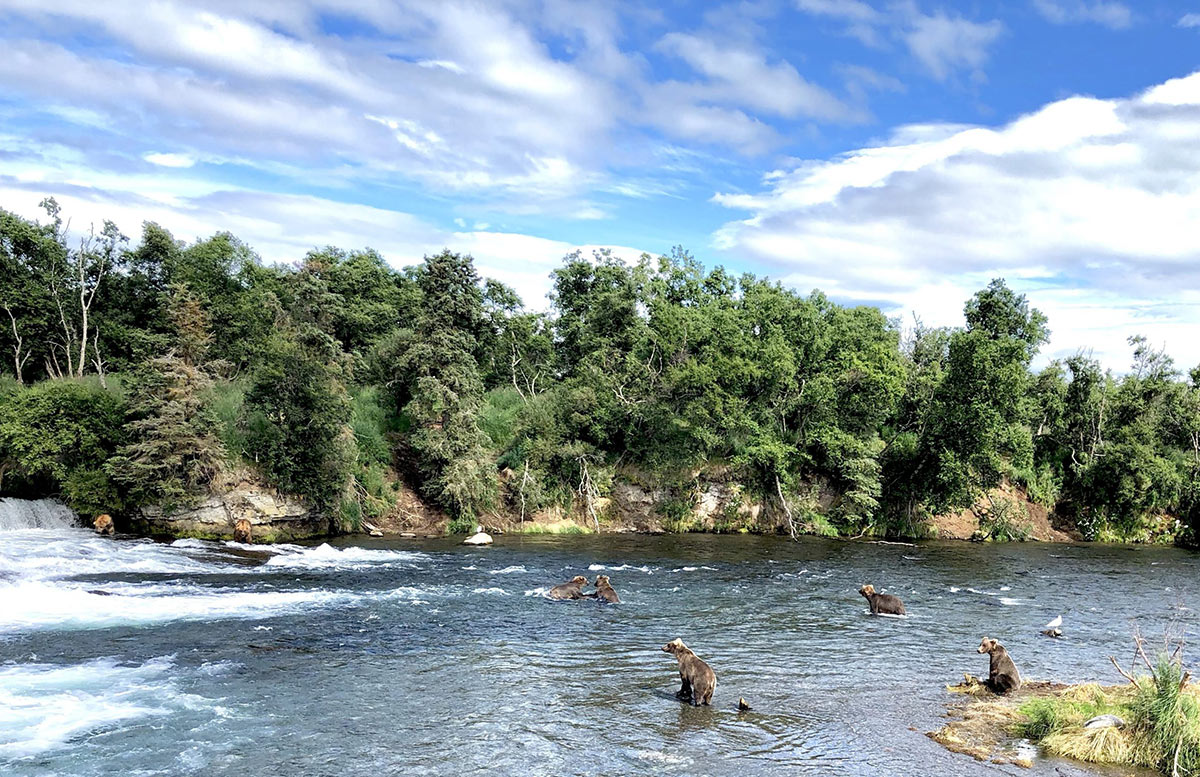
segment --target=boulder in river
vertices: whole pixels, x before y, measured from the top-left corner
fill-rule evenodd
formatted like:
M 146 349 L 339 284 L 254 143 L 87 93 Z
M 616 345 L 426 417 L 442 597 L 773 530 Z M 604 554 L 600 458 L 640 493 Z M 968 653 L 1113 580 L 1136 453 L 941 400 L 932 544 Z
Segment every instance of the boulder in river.
M 476 533 L 464 540 L 462 544 L 467 545 L 489 545 L 493 543 L 493 538 L 487 533 L 479 529 Z

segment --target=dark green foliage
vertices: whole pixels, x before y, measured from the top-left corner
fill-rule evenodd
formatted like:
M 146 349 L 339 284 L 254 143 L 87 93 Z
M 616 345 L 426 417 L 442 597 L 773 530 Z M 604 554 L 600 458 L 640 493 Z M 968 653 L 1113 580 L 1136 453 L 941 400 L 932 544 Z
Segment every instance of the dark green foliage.
M 427 258 L 417 275 L 417 286 L 421 295 L 413 329 L 396 342 L 393 383 L 398 406 L 408 422 L 407 443 L 412 449 L 422 491 L 457 518 L 468 522 L 482 508 L 495 500 L 495 460 L 478 420 L 484 392 L 475 354 L 482 317 L 482 296 L 471 258 L 447 252 Z
M 61 495 L 65 502 L 82 514 L 121 510 L 122 499 L 103 468 L 124 441 L 124 403 L 118 395 L 92 381 L 61 380 L 43 383 L 0 397 L 0 471 L 5 471 L 2 484 L 6 491 Z
M 173 350 L 150 361 L 137 375 L 136 388 L 131 392 L 129 421 L 126 426 L 127 444 L 107 462 L 106 469 L 121 486 L 128 490 L 129 502 L 140 505 L 153 504 L 168 509 L 194 500 L 202 495 L 225 461 L 225 451 L 216 432 L 218 421 L 212 409 L 211 380 L 204 370 L 211 338 L 205 313 L 197 298 L 183 287 L 177 286 L 170 303 L 170 315 L 175 333 Z
M 286 492 L 302 495 L 321 508 L 331 508 L 346 486 L 354 453 L 347 424 L 350 419 L 350 403 L 345 386 L 342 354 L 333 339 L 312 325 L 298 324 L 286 316 L 276 322 L 275 329 L 259 356 L 244 405 L 247 450 L 275 486 Z
M 607 252 L 569 255 L 553 274 L 549 311 L 527 311 L 512 288 L 477 276 L 471 259 L 447 251 L 396 271 L 375 251 L 314 250 L 294 266 L 264 267 L 250 248 L 226 232 L 186 245 L 150 222 L 133 246 L 107 221 L 75 248 L 56 203 L 48 199 L 42 223 L 0 210 L 0 374 L 0 403 L 8 417 L 31 397 L 11 384 L 95 373 L 114 386 L 131 385 L 131 416 L 81 460 L 52 469 L 16 421 L 0 454 L 0 488 L 77 494 L 76 501 L 117 509 L 108 472 L 119 479 L 125 504 L 183 500 L 199 494 L 217 467 L 256 467 L 281 489 L 301 493 L 351 526 L 394 509 L 395 477 L 403 475 L 465 528 L 494 505 L 525 515 L 556 505 L 600 523 L 598 508 L 614 480 L 641 472 L 647 483 L 689 493 L 704 471 L 721 471 L 765 510 L 762 527 L 781 520 L 826 532 L 921 535 L 938 512 L 970 506 L 1007 478 L 1093 539 L 1197 538 L 1200 511 L 1200 369 L 1183 381 L 1169 357 L 1138 336 L 1130 339 L 1134 360 L 1127 374 L 1112 374 L 1084 353 L 1029 371 L 1047 333 L 1045 317 L 998 278 L 965 303 L 963 329 L 931 329 L 917 321 L 905 337 L 874 308 L 838 306 L 818 291 L 804 295 L 770 280 L 705 267 L 682 249 L 628 263 Z M 51 448 L 60 428 L 69 437 L 90 422 L 83 412 L 43 418 Z M 212 337 L 189 340 L 170 319 L 184 308 L 204 317 Z M 1027 524 L 1017 519 L 984 525 L 984 534 L 1018 538 Z M 89 295 L 86 323 L 78 292 Z

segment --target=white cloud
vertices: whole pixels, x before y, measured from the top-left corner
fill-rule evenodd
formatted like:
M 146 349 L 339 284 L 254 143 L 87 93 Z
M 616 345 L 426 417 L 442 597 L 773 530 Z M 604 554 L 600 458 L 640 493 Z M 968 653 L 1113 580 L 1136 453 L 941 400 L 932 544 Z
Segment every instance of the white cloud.
M 1188 13 L 1181 17 L 1177 23 L 1177 26 L 1184 28 L 1195 28 L 1200 27 L 1200 13 Z
M 997 20 L 975 21 L 956 14 L 952 15 L 940 10 L 930 13 L 922 12 L 917 0 L 892 0 L 883 11 L 860 0 L 793 0 L 798 9 L 814 15 L 836 19 L 846 24 L 845 33 L 860 40 L 864 45 L 881 48 L 885 46 L 885 36 L 900 42 L 934 79 L 944 81 L 960 70 L 966 70 L 976 81 L 983 78 L 982 68 L 990 55 L 989 48 L 1004 31 L 1004 25 Z M 1050 4 L 1050 0 L 1033 0 Z
M 490 230 L 487 223 L 474 223 L 472 230 L 448 231 L 408 213 L 316 197 L 230 189 L 212 190 L 194 195 L 188 183 L 181 184 L 181 193 L 169 197 L 161 190 L 149 194 L 138 190 L 136 180 L 127 188 L 99 189 L 80 181 L 70 182 L 43 179 L 23 184 L 0 165 L 0 200 L 6 208 L 29 218 L 45 217 L 37 204 L 46 195 L 54 196 L 75 225 L 113 221 L 129 235 L 137 235 L 142 221 L 156 221 L 180 239 L 192 240 L 228 230 L 244 241 L 268 263 L 294 263 L 310 250 L 331 245 L 348 249 L 371 247 L 380 252 L 394 267 L 412 264 L 444 248 L 472 255 L 481 275 L 503 281 L 517 290 L 530 309 L 546 309 L 551 272 L 566 254 L 578 249 L 587 254 L 601 246 L 577 244 L 530 235 Z M 618 245 L 608 246 L 617 256 L 633 262 L 642 250 Z
M 795 4 L 798 9 L 812 14 L 832 17 L 856 22 L 875 23 L 881 20 L 883 15 L 869 4 L 860 0 L 795 0 Z
M 195 164 L 195 160 L 187 154 L 151 152 L 143 155 L 145 160 L 153 164 L 165 167 L 176 168 L 187 168 L 191 167 Z
M 902 35 L 912 55 L 938 80 L 945 80 L 957 69 L 969 69 L 976 78 L 981 75 L 981 68 L 988 56 L 988 48 L 1005 29 L 998 20 L 982 23 L 938 13 L 934 15 L 917 15 L 912 18 L 909 29 Z
M 1195 238 L 1195 224 L 1200 223 L 1200 75 L 1169 81 L 1130 98 L 1110 100 L 1076 97 L 1058 101 L 1000 127 L 923 125 L 902 128 L 886 143 L 769 174 L 761 194 L 716 194 L 715 202 L 750 212 L 747 218 L 726 224 L 714 237 L 718 248 L 764 261 L 798 287 L 820 287 L 836 297 L 876 302 L 893 311 L 914 310 L 935 323 L 959 322 L 962 302 L 992 277 L 1003 275 L 1051 315 L 1053 354 L 1090 346 L 1110 365 L 1122 367 L 1128 362 L 1124 338 L 1140 331 L 1163 343 L 1186 365 L 1200 361 L 1200 245 Z
M 1092 22 L 1114 29 L 1124 29 L 1131 25 L 1133 17 L 1131 9 L 1123 3 L 1106 0 L 1093 1 L 1081 0 L 1033 0 L 1034 7 L 1045 19 L 1057 24 L 1063 24 L 1077 22 Z
M 744 45 L 722 44 L 701 36 L 679 33 L 670 33 L 662 38 L 657 47 L 681 58 L 695 71 L 709 79 L 697 92 L 702 93 L 706 101 L 719 101 L 786 117 L 806 116 L 826 119 L 845 120 L 854 116 L 850 109 L 826 90 L 807 81 L 786 61 L 769 64 L 761 51 Z

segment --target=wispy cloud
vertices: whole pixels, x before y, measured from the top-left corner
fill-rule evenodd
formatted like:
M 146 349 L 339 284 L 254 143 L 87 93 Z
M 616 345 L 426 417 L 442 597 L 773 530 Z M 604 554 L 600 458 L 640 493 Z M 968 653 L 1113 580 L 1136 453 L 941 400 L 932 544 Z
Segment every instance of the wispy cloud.
M 1057 24 L 1084 22 L 1091 22 L 1114 29 L 1124 29 L 1130 26 L 1133 20 L 1133 12 L 1126 4 L 1109 0 L 1033 0 L 1034 8 L 1047 20 Z
M 846 24 L 845 32 L 869 46 L 882 47 L 887 39 L 901 42 L 917 62 L 936 80 L 945 81 L 957 72 L 964 71 L 975 80 L 983 79 L 983 66 L 989 58 L 989 49 L 1005 30 L 1003 23 L 995 19 L 979 21 L 941 10 L 930 13 L 922 11 L 916 0 L 895 0 L 881 10 L 861 0 L 794 0 L 796 7 L 803 12 L 840 21 Z

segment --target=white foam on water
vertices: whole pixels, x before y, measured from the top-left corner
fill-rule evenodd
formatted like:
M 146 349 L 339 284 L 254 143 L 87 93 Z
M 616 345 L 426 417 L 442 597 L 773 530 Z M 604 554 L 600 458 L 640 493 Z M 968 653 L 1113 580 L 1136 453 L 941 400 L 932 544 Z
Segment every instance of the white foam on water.
M 74 665 L 34 664 L 0 665 L 0 759 L 8 761 L 25 759 L 62 748 L 90 732 L 108 729 L 133 720 L 169 714 L 183 709 L 194 710 L 212 709 L 211 701 L 177 690 L 173 657 L 159 657 L 134 666 L 120 665 L 115 659 L 103 658 Z
M 1014 598 L 1006 597 L 999 597 L 999 600 L 1002 605 L 1009 606 L 1013 606 L 1023 604 L 1022 600 Z
M 509 566 L 498 570 L 490 570 L 488 574 L 496 575 L 505 574 L 519 573 L 527 571 L 524 565 L 517 565 L 513 566 Z
M 136 541 L 116 540 L 80 528 L 52 529 L 25 529 L 6 532 L 0 545 L 0 572 L 21 579 L 61 579 L 84 575 L 117 574 L 196 574 L 239 572 L 250 571 L 245 565 L 219 563 L 203 550 L 191 547 L 174 547 L 147 540 Z
M 717 568 L 706 566 L 686 566 L 670 570 L 673 572 L 692 572 L 702 570 L 713 571 L 717 571 Z
M 524 596 L 539 596 L 549 598 L 550 587 L 544 587 L 540 587 L 526 590 L 523 593 Z
M 507 596 L 509 595 L 504 589 L 496 587 L 488 587 L 486 588 L 475 588 L 471 593 L 478 594 L 485 594 Z
M 690 764 L 693 759 L 676 754 L 663 751 L 643 750 L 639 750 L 634 754 L 637 759 L 650 763 L 666 766 L 680 766 Z
M 341 591 L 313 590 L 289 591 L 250 591 L 238 589 L 217 589 L 178 584 L 139 584 L 69 585 L 27 579 L 11 585 L 0 585 L 0 600 L 6 603 L 0 610 L 0 634 L 31 631 L 85 629 L 151 625 L 177 621 L 200 621 L 241 619 L 252 620 L 292 614 L 315 608 L 352 605 L 378 596 Z
M 337 548 L 326 543 L 311 548 L 289 545 L 270 546 L 270 550 L 273 554 L 265 563 L 265 567 L 314 570 L 359 570 L 379 566 L 413 566 L 415 562 L 429 558 L 424 554 L 417 552 L 367 548 L 352 546 Z M 262 546 L 245 546 L 261 550 Z
M 627 564 L 623 564 L 618 566 L 608 566 L 601 564 L 593 564 L 588 567 L 588 571 L 618 571 L 635 570 L 644 572 L 648 574 L 653 574 L 651 568 L 644 566 L 635 566 Z

